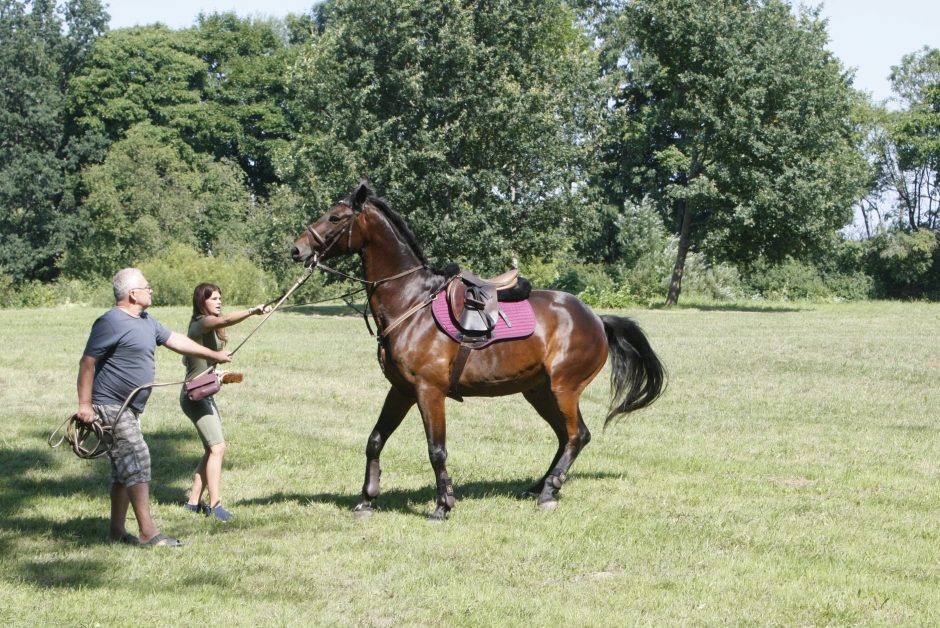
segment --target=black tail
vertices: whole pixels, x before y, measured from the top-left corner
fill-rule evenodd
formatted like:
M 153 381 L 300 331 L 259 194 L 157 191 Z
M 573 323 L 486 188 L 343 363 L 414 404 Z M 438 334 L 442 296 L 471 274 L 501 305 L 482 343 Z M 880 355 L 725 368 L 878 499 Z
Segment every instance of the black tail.
M 601 316 L 608 341 L 612 369 L 611 376 L 611 388 L 613 397 L 610 411 L 605 420 L 605 427 L 613 418 L 647 406 L 657 399 L 663 391 L 666 383 L 666 372 L 661 362 L 651 347 L 647 338 L 639 326 L 630 318 L 614 316 Z

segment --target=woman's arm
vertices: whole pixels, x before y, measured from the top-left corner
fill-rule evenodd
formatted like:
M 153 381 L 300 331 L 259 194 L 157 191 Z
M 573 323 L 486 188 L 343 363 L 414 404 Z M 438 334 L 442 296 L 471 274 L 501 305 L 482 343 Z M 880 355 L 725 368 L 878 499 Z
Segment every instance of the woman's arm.
M 202 318 L 205 331 L 208 331 L 231 326 L 243 321 L 253 315 L 265 314 L 270 312 L 272 308 L 268 305 L 260 304 L 252 308 L 222 315 L 223 316 L 206 315 Z

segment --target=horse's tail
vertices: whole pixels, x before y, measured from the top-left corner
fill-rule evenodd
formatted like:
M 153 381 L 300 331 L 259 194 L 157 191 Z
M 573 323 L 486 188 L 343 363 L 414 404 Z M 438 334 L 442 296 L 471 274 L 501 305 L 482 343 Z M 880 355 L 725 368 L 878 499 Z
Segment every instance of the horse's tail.
M 611 388 L 613 397 L 610 410 L 605 420 L 605 427 L 613 418 L 647 406 L 657 399 L 663 391 L 666 383 L 666 372 L 658 357 L 652 349 L 646 336 L 637 323 L 629 318 L 605 315 L 600 317 L 603 323 L 610 351 L 611 367 Z

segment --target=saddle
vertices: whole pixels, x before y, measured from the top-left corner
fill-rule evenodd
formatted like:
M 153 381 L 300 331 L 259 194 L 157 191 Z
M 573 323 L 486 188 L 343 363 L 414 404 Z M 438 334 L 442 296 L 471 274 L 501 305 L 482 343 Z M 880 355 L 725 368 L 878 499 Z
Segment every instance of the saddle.
M 435 300 L 432 310 L 439 325 L 451 338 L 460 343 L 459 348 L 451 367 L 448 396 L 459 401 L 463 400 L 457 389 L 461 374 L 472 350 L 484 347 L 495 340 L 525 337 L 531 334 L 535 326 L 535 321 L 531 306 L 527 302 L 531 289 L 530 281 L 519 276 L 518 269 L 513 269 L 493 278 L 483 279 L 454 265 L 447 268 L 451 277 L 446 290 L 446 299 Z M 513 323 L 500 303 L 505 303 L 507 308 L 520 325 L 512 330 Z M 503 326 L 497 329 L 500 317 L 503 321 Z
M 483 279 L 467 271 L 459 271 L 447 287 L 447 300 L 453 320 L 465 336 L 476 338 L 489 337 L 501 316 L 508 327 L 512 327 L 512 323 L 500 307 L 499 303 L 525 300 L 531 291 L 531 286 L 527 279 L 519 277 L 519 269 L 513 269 L 493 278 Z

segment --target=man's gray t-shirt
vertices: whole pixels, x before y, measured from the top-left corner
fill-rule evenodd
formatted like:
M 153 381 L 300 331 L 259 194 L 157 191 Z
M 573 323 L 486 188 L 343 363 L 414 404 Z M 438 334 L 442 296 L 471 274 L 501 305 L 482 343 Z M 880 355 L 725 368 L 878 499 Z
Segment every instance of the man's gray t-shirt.
M 152 383 L 155 377 L 155 350 L 157 345 L 163 345 L 172 333 L 155 319 L 143 311 L 138 319 L 119 308 L 115 307 L 95 320 L 83 354 L 97 359 L 91 403 L 103 405 L 121 405 L 133 390 L 142 385 Z M 150 394 L 150 388 L 139 392 L 130 407 L 138 413 L 143 411 Z

